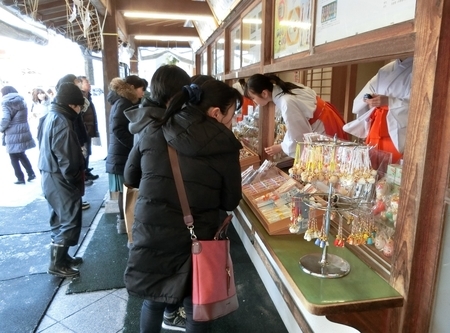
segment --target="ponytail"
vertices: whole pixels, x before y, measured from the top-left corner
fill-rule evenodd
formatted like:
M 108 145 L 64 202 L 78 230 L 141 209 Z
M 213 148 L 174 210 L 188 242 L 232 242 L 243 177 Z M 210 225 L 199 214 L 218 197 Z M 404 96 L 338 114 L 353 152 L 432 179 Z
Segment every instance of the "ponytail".
M 259 95 L 261 94 L 263 90 L 267 90 L 273 93 L 273 84 L 277 85 L 281 88 L 282 92 L 280 93 L 295 95 L 292 91 L 294 89 L 303 89 L 303 87 L 298 86 L 290 82 L 286 82 L 282 80 L 277 76 L 273 74 L 253 74 L 247 82 L 245 91 L 244 93 L 246 97 L 249 97 L 249 92 Z
M 176 94 L 175 94 L 169 103 L 169 104 L 164 114 L 163 118 L 158 121 L 157 122 L 157 127 L 161 127 L 167 123 L 170 118 L 171 118 L 182 109 L 183 105 L 185 105 L 189 100 L 189 92 L 185 89 L 184 89 Z
M 161 127 L 167 123 L 174 115 L 181 111 L 184 105 L 192 106 L 199 110 L 206 118 L 208 110 L 212 107 L 218 107 L 223 115 L 226 115 L 230 107 L 234 105 L 238 110 L 243 104 L 242 96 L 237 90 L 218 80 L 212 79 L 203 83 L 201 87 L 195 84 L 187 85 L 183 87 L 181 92 L 177 93 L 170 102 L 168 107 L 162 119 L 157 120 L 157 126 Z

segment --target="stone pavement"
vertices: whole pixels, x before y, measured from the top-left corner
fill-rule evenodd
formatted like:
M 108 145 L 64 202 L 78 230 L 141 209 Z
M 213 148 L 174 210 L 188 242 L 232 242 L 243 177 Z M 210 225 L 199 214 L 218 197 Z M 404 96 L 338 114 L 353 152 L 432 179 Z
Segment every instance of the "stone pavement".
M 37 147 L 26 152 L 37 176 L 36 179 L 23 185 L 15 185 L 16 178 L 7 153 L 4 147 L 0 147 L 0 180 L 2 187 L 0 194 L 0 319 L 2 325 L 1 331 L 6 333 L 11 332 L 36 332 L 39 323 L 56 296 L 64 289 L 65 280 L 48 274 L 50 234 L 48 220 L 49 216 L 48 205 L 41 191 L 39 171 L 37 165 L 39 151 Z M 106 149 L 102 147 L 93 147 L 93 154 L 91 158 L 91 165 L 96 169 L 92 172 L 100 174 L 100 178 L 91 186 L 86 188 L 85 198 L 91 203 L 91 207 L 83 212 L 83 223 L 80 244 L 95 229 L 94 219 L 105 210 L 104 204 L 108 194 L 108 187 L 107 176 L 104 172 L 104 158 L 106 154 Z M 55 326 L 56 332 L 73 332 L 75 331 L 62 329 Z M 51 332 L 52 324 L 47 324 L 43 329 L 48 328 L 47 332 Z M 72 254 L 79 249 L 73 246 L 70 250 Z

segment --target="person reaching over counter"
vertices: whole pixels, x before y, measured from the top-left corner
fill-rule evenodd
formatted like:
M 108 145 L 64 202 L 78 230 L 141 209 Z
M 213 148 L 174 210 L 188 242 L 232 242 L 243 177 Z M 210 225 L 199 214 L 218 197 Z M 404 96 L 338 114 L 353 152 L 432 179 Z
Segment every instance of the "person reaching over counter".
M 265 147 L 265 151 L 268 155 L 272 156 L 282 151 L 287 155 L 294 158 L 295 156 L 297 142 L 303 142 L 303 134 L 314 132 L 321 134 L 325 134 L 332 137 L 336 136 L 340 139 L 346 140 L 349 138 L 342 128 L 345 123 L 336 108 L 331 104 L 322 100 L 313 89 L 303 85 L 289 82 L 285 82 L 275 75 L 254 74 L 248 79 L 245 91 L 245 95 L 251 99 L 260 106 L 264 106 L 271 102 L 281 111 L 282 117 L 286 125 L 286 132 L 283 140 L 281 144 L 273 145 L 269 147 Z

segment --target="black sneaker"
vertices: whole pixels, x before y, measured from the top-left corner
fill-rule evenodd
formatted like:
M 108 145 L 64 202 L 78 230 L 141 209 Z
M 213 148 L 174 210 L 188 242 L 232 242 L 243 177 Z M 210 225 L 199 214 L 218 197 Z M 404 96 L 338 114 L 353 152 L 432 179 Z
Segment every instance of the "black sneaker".
M 186 317 L 184 313 L 184 308 L 180 308 L 178 311 L 171 313 L 173 314 L 168 314 L 164 313 L 163 323 L 162 324 L 162 328 L 169 330 L 180 331 L 185 332 L 186 330 Z
M 93 175 L 91 172 L 87 172 L 85 175 L 85 179 L 90 180 L 95 180 L 99 178 L 99 176 L 97 175 Z
M 89 202 L 85 201 L 83 201 L 82 204 L 82 210 L 86 210 L 86 209 L 90 208 L 90 206 Z
M 32 181 L 32 180 L 36 179 L 36 176 L 33 174 L 28 177 L 28 182 Z
M 15 184 L 25 184 L 25 181 L 23 180 L 19 180 L 15 182 L 13 183 Z

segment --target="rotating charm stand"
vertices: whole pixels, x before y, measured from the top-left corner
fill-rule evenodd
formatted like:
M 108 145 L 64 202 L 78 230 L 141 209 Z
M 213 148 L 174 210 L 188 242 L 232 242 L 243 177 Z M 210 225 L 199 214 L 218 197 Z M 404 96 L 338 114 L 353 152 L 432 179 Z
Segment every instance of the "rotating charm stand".
M 322 241 L 321 244 L 322 249 L 322 254 L 318 253 L 310 254 L 304 256 L 300 259 L 299 264 L 304 272 L 320 278 L 339 278 L 347 275 L 350 271 L 350 265 L 347 261 L 336 255 L 327 253 L 328 245 L 327 241 Z M 356 200 L 346 197 L 334 195 L 332 192 L 333 188 L 330 182 L 328 193 L 317 194 L 317 193 L 307 196 L 302 199 L 306 205 L 315 209 L 321 209 L 326 211 L 324 218 L 325 228 L 325 238 L 328 239 L 329 230 L 330 226 L 331 214 L 334 211 L 342 211 L 355 209 L 358 204 Z M 311 204 L 311 199 L 320 195 L 327 196 L 327 205 L 325 209 Z

